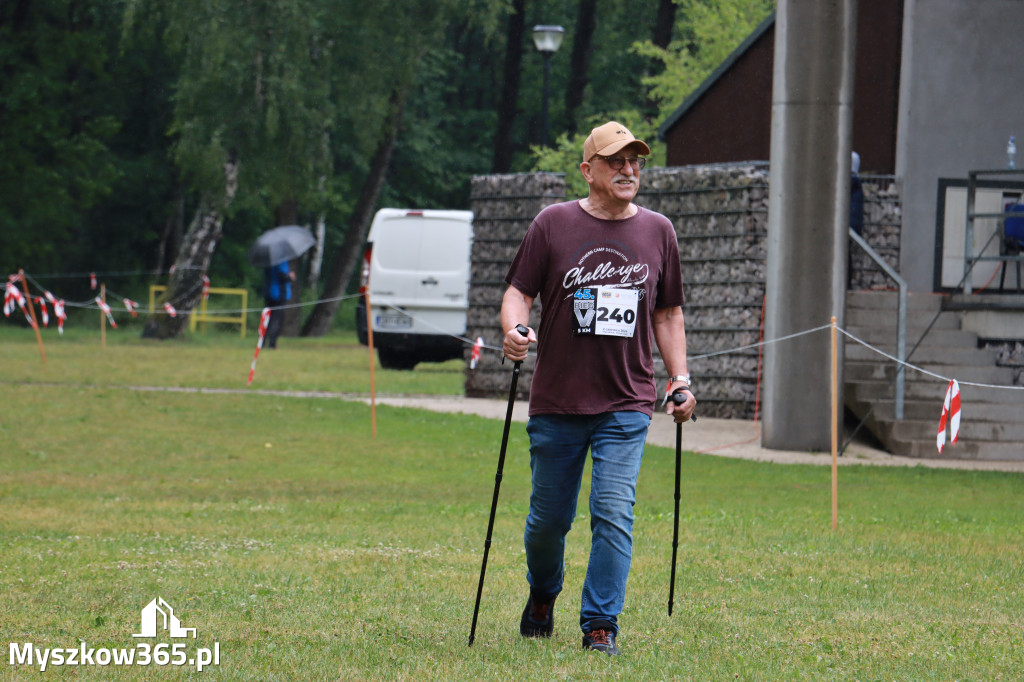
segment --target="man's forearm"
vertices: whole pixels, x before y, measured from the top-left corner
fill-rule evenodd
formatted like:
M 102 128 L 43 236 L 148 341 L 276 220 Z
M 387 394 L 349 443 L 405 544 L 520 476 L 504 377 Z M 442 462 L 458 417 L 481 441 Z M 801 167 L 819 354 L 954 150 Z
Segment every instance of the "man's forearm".
M 525 335 L 515 329 L 520 325 L 529 326 L 529 315 L 533 300 L 511 285 L 503 297 L 501 312 L 501 320 L 504 336 L 502 348 L 505 356 L 517 362 L 525 359 L 531 342 L 537 342 L 536 334 L 531 330 Z
M 687 359 L 685 327 L 683 314 L 680 307 L 666 309 L 656 309 L 653 319 L 653 329 L 656 343 L 667 370 L 670 376 L 689 374 Z
M 529 326 L 529 317 L 533 299 L 526 296 L 514 287 L 509 287 L 503 297 L 500 318 L 503 332 L 507 332 L 520 324 Z

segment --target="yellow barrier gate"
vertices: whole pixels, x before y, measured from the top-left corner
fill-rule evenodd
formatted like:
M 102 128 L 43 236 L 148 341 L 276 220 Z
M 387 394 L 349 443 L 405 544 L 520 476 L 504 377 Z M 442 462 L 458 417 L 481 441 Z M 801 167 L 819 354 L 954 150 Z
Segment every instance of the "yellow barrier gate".
M 195 332 L 198 324 L 202 324 L 201 331 L 205 334 L 207 322 L 218 322 L 232 324 L 238 324 L 240 328 L 240 335 L 244 338 L 246 331 L 246 314 L 248 295 L 248 289 L 209 287 L 210 296 L 217 295 L 240 296 L 239 315 L 211 315 L 207 313 L 208 307 L 208 298 L 203 297 L 197 310 L 191 311 L 189 325 L 190 331 Z M 164 292 L 168 288 L 164 285 L 151 285 L 149 293 L 149 310 L 155 312 L 156 294 Z

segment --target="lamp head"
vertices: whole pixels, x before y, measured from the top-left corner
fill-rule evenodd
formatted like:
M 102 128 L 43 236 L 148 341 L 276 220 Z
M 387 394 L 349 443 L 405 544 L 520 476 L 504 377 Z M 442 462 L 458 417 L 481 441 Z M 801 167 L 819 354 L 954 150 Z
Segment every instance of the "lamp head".
M 558 51 L 564 37 L 565 32 L 563 26 L 549 25 L 538 25 L 533 28 L 532 36 L 535 46 L 538 51 L 547 54 L 552 54 Z

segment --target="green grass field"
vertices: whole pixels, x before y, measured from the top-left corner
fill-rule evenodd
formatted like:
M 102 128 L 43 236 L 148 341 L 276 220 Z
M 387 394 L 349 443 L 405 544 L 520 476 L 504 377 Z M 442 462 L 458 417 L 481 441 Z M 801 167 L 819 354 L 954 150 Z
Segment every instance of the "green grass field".
M 46 332 L 48 363 L 42 364 L 33 332 L 8 325 L 0 328 L 0 643 L 6 647 L 0 679 L 39 679 L 38 665 L 10 664 L 10 643 L 46 648 L 122 649 L 172 639 L 140 640 L 140 609 L 161 596 L 197 637 L 184 640 L 188 654 L 219 645 L 220 663 L 199 673 L 194 666 L 50 666 L 45 676 L 119 680 L 162 676 L 268 680 L 575 679 L 749 679 L 972 680 L 1021 679 L 1024 656 L 1024 475 L 1000 473 L 857 466 L 841 468 L 840 529 L 831 531 L 829 468 L 775 465 L 685 454 L 675 614 L 666 616 L 671 551 L 673 452 L 650 446 L 639 485 L 634 559 L 617 660 L 581 651 L 577 615 L 589 541 L 585 500 L 569 540 L 567 587 L 556 607 L 556 633 L 550 641 L 523 641 L 516 626 L 527 593 L 521 537 L 529 487 L 526 429 L 513 426 L 476 639 L 467 647 L 502 427 L 501 421 L 379 406 L 377 438 L 371 438 L 369 407 L 333 398 L 285 398 L 243 391 L 255 342 L 223 334 L 171 342 L 143 342 L 132 329 L 109 332 L 103 349 L 96 333 L 70 329 L 63 339 Z M 366 349 L 346 335 L 316 340 L 282 339 L 278 350 L 261 354 L 253 389 L 368 393 Z M 405 372 L 376 371 L 380 393 L 459 393 L 462 385 L 461 361 Z M 140 390 L 132 386 L 240 388 L 239 394 Z

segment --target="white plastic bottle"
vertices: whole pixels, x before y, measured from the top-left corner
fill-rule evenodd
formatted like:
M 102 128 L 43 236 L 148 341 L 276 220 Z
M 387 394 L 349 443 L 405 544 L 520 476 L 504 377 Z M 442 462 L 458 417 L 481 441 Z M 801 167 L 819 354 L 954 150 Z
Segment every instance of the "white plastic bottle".
M 1016 151 L 1015 138 L 1012 134 L 1007 145 L 1007 169 L 1016 169 Z

